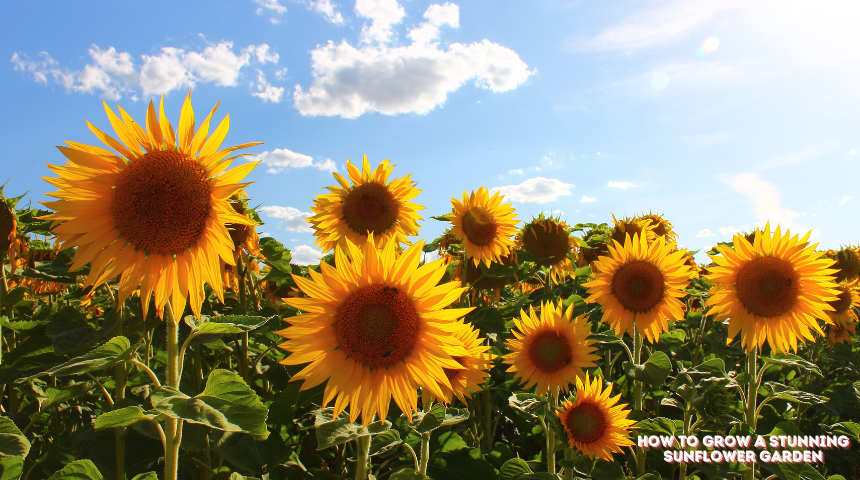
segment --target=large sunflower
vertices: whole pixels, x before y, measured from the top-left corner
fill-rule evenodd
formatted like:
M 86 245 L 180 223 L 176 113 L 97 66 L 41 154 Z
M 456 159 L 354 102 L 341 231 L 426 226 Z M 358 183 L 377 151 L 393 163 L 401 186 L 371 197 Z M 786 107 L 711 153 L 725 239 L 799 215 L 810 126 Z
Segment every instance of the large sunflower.
M 550 276 L 557 283 L 563 282 L 567 276 L 572 276 L 574 271 L 573 261 L 567 256 L 575 251 L 576 241 L 571 235 L 571 229 L 559 218 L 545 217 L 542 213 L 523 227 L 517 235 L 516 240 L 518 248 L 538 257 L 547 259 L 538 261 L 537 265 L 550 267 Z
M 385 159 L 373 172 L 365 155 L 360 173 L 347 159 L 347 170 L 350 182 L 338 173 L 332 173 L 340 186 L 327 187 L 332 193 L 318 195 L 311 210 L 316 214 L 306 220 L 312 224 L 316 241 L 324 253 L 331 251 L 338 245 L 346 249 L 346 239 L 360 247 L 372 235 L 379 249 L 392 237 L 401 243 L 411 244 L 406 237 L 417 235 L 417 220 L 423 220 L 417 211 L 426 208 L 411 202 L 422 191 L 415 188 L 416 182 L 411 181 L 411 175 L 387 182 L 394 167 Z
M 625 410 L 626 404 L 617 404 L 621 394 L 611 398 L 611 385 L 604 390 L 602 386 L 602 379 L 596 376 L 592 381 L 586 372 L 585 380 L 576 378 L 576 393 L 575 400 L 566 399 L 557 412 L 560 422 L 563 426 L 567 435 L 570 448 L 575 448 L 592 458 L 598 457 L 607 461 L 613 461 L 612 454 L 618 452 L 624 447 L 634 445 L 629 438 L 631 426 L 637 422 L 627 418 L 631 410 Z
M 234 151 L 260 144 L 248 143 L 219 150 L 229 128 L 229 115 L 208 135 L 217 104 L 196 130 L 189 92 L 183 105 L 177 131 L 173 129 L 164 112 L 163 96 L 158 117 L 151 101 L 143 128 L 120 107 L 120 119 L 105 103 L 105 109 L 119 141 L 87 122 L 94 134 L 117 153 L 97 147 L 67 141 L 68 147 L 58 147 L 68 160 L 65 166 L 48 165 L 60 178 L 45 178 L 60 190 L 49 195 L 60 200 L 43 203 L 56 212 L 43 217 L 50 220 L 62 248 L 78 247 L 71 269 L 77 269 L 88 263 L 91 267 L 85 284 L 95 287 L 120 274 L 118 297 L 119 304 L 139 286 L 145 315 L 153 293 L 158 315 L 171 298 L 174 316 L 181 316 L 189 296 L 192 311 L 199 316 L 204 296 L 204 283 L 208 283 L 220 299 L 223 295 L 220 266 L 222 260 L 233 265 L 233 245 L 225 223 L 252 224 L 247 218 L 236 214 L 226 199 L 248 183 L 239 183 L 258 163 L 245 163 L 226 172 L 235 157 L 225 158 Z
M 506 346 L 513 352 L 504 356 L 504 362 L 511 365 L 507 371 L 515 373 L 515 377 L 526 383 L 527 389 L 537 384 L 537 394 L 549 393 L 556 396 L 561 392 L 567 392 L 570 384 L 584 375 L 584 369 L 592 368 L 599 357 L 592 354 L 596 349 L 594 340 L 589 340 L 590 326 L 584 314 L 572 319 L 573 304 L 565 312 L 561 300 L 557 304 L 546 302 L 542 304 L 539 317 L 531 306 L 529 313 L 521 309 L 521 319 L 514 319 L 518 330 L 511 330 L 515 338 L 507 341 Z
M 452 197 L 453 212 L 446 217 L 454 224 L 450 232 L 463 243 L 467 257 L 473 260 L 476 266 L 483 262 L 488 268 L 492 262 L 500 262 L 500 258 L 509 254 L 515 244 L 511 238 L 516 232 L 517 219 L 512 204 L 501 204 L 504 197 L 498 192 L 491 196 L 485 187 L 481 187 L 477 190 L 468 195 L 464 190 L 462 201 Z
M 467 356 L 453 356 L 452 358 L 462 365 L 463 369 L 456 369 L 442 368 L 451 385 L 450 389 L 440 383 L 440 386 L 446 395 L 443 400 L 449 404 L 452 399 L 452 394 L 458 398 L 463 404 L 467 404 L 467 399 L 472 397 L 470 391 L 480 391 L 486 379 L 490 375 L 488 371 L 491 367 L 495 356 L 486 352 L 491 348 L 483 344 L 483 339 L 479 337 L 479 332 L 470 325 L 461 322 L 461 327 L 454 332 L 454 336 L 460 340 L 469 353 Z
M 623 245 L 613 238 L 613 246 L 609 246 L 610 256 L 601 257 L 595 264 L 596 273 L 593 280 L 584 284 L 590 295 L 585 301 L 589 303 L 600 303 L 603 311 L 602 321 L 607 322 L 619 336 L 628 331 L 632 334 L 633 328 L 653 343 L 658 341 L 660 335 L 668 330 L 668 320 L 682 319 L 684 315 L 682 302 L 691 274 L 689 265 L 685 264 L 686 250 L 672 251 L 676 244 L 662 241 L 647 243 L 646 237 L 636 234 L 632 238 L 628 235 Z
M 303 380 L 302 391 L 327 381 L 323 399 L 323 406 L 334 400 L 335 417 L 349 405 L 350 422 L 361 415 L 363 425 L 370 423 L 375 414 L 385 419 L 392 398 L 407 417 L 417 410 L 417 388 L 421 386 L 436 398 L 449 398 L 452 386 L 444 369 L 464 369 L 453 357 L 467 357 L 471 353 L 455 335 L 464 326 L 456 321 L 473 308 L 444 309 L 465 291 L 457 281 L 437 285 L 446 270 L 444 262 L 440 260 L 418 267 L 424 242 L 417 243 L 400 255 L 396 256 L 397 241 L 391 238 L 379 251 L 372 237 L 360 248 L 347 241 L 346 248 L 336 247 L 335 253 L 336 268 L 324 263 L 320 264 L 321 273 L 310 270 L 311 280 L 293 275 L 294 282 L 311 298 L 284 298 L 284 303 L 309 313 L 285 319 L 292 325 L 276 333 L 289 340 L 279 346 L 292 353 L 281 362 L 290 366 L 310 363 L 290 380 Z
M 832 276 L 835 270 L 828 268 L 835 262 L 823 256 L 823 252 L 815 252 L 815 245 L 809 245 L 808 240 L 811 231 L 799 240 L 797 235 L 791 238 L 788 230 L 782 237 L 779 225 L 771 235 L 769 223 L 763 231 L 756 230 L 753 244 L 740 234 L 736 234 L 733 239 L 734 249 L 722 245 L 715 247 L 721 255 L 710 255 L 716 266 L 709 268 L 708 280 L 713 283 L 706 306 L 711 307 L 708 314 L 715 315 L 715 321 L 728 320 L 728 342 L 741 332 L 741 344 L 749 351 L 762 346 L 766 339 L 772 350 L 795 351 L 799 338 L 813 339 L 810 329 L 823 336 L 816 317 L 830 321 L 825 312 L 834 308 L 826 302 L 836 301 L 838 292 Z

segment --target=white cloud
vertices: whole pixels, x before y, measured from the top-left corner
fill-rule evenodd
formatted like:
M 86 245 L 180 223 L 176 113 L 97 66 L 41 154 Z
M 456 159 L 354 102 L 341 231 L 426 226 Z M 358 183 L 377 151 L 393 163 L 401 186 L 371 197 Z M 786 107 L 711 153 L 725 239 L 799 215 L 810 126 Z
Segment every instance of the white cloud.
M 258 70 L 258 76 L 256 84 L 256 91 L 251 94 L 254 96 L 260 98 L 265 102 L 278 103 L 283 99 L 284 87 L 275 87 L 267 82 L 265 75 L 261 70 Z M 253 88 L 256 83 L 253 82 L 251 84 Z
M 701 230 L 696 236 L 697 237 L 707 237 L 714 236 L 714 234 L 711 230 L 706 228 L 706 229 Z
M 141 55 L 141 63 L 138 68 L 129 52 L 119 52 L 113 47 L 103 50 L 94 45 L 88 50 L 92 61 L 76 72 L 60 68 L 58 62 L 45 52 L 40 52 L 41 60 L 30 60 L 24 53 L 15 52 L 11 59 L 14 69 L 32 75 L 35 81 L 46 84 L 50 80 L 65 87 L 67 92 L 80 93 L 99 93 L 107 99 L 117 100 L 123 96 L 136 100 L 139 94 L 146 96 L 157 95 L 185 87 L 192 87 L 199 83 L 213 83 L 220 86 L 236 86 L 243 67 L 255 62 L 262 64 L 278 62 L 278 54 L 270 52 L 269 45 L 263 44 L 249 46 L 234 54 L 232 42 L 222 41 L 216 44 L 210 44 L 201 51 L 188 51 L 173 47 L 164 47 L 156 55 Z
M 298 265 L 302 265 L 317 264 L 324 255 L 313 247 L 306 245 L 298 245 L 291 252 L 292 256 L 291 263 Z
M 516 185 L 511 185 L 492 188 L 492 192 L 500 191 L 509 201 L 524 202 L 546 203 L 557 200 L 560 196 L 568 196 L 572 194 L 569 190 L 576 185 L 565 183 L 560 180 L 541 177 L 536 177 L 525 181 Z
M 270 167 L 266 173 L 280 173 L 286 169 L 312 167 L 322 170 L 333 171 L 337 171 L 336 164 L 330 159 L 326 159 L 322 161 L 314 161 L 313 157 L 286 149 L 276 149 L 271 152 L 267 151 L 255 156 L 249 156 L 245 158 L 249 161 L 261 161 L 266 165 Z
M 266 216 L 275 218 L 282 219 L 284 228 L 289 231 L 311 233 L 312 229 L 306 219 L 314 214 L 310 212 L 303 212 L 298 209 L 292 207 L 274 206 L 264 206 L 259 208 Z
M 753 203 L 753 213 L 759 221 L 755 223 L 755 227 L 763 227 L 768 221 L 773 229 L 779 224 L 784 231 L 787 227 L 793 230 L 798 229 L 795 219 L 801 216 L 798 212 L 782 208 L 778 191 L 774 185 L 760 178 L 757 173 L 746 173 L 734 176 L 722 178 L 732 189 L 750 198 Z
M 522 175 L 523 173 L 523 169 L 519 168 L 521 169 L 513 169 L 508 171 L 507 173 L 510 175 L 515 175 L 513 174 Z
M 847 195 L 846 195 L 840 200 L 839 205 L 842 205 L 848 202 L 852 197 L 853 196 Z
M 597 201 L 597 198 L 595 197 L 590 197 L 586 195 L 583 195 L 582 199 L 579 201 L 582 203 L 589 203 Z
M 395 0 L 356 0 L 355 7 L 355 11 L 357 15 L 368 19 L 372 22 L 369 25 L 365 23 L 360 34 L 360 39 L 361 43 L 380 43 L 384 44 L 392 41 L 393 32 L 392 27 L 400 22 L 405 15 L 405 9 Z
M 623 190 L 627 190 L 628 188 L 635 187 L 635 186 L 632 182 L 626 181 L 609 181 L 608 183 L 608 187 L 613 188 L 618 188 Z
M 356 118 L 365 113 L 374 112 L 390 115 L 405 113 L 424 114 L 445 103 L 449 94 L 472 79 L 477 87 L 497 92 L 509 91 L 524 83 L 533 73 L 514 50 L 486 40 L 469 44 L 453 43 L 443 50 L 437 43 L 427 43 L 427 36 L 418 33 L 409 46 L 388 47 L 390 30 L 373 30 L 372 25 L 392 25 L 400 21 L 405 12 L 394 0 L 357 0 L 356 13 L 374 20 L 371 27 L 365 26 L 362 43 L 377 42 L 376 46 L 366 45 L 358 48 L 343 41 L 336 46 L 332 41 L 311 51 L 313 83 L 305 90 L 296 84 L 293 97 L 295 106 L 302 115 Z M 427 11 L 428 25 L 459 22 L 457 5 L 446 4 L 441 6 L 433 4 Z
M 331 23 L 339 25 L 344 24 L 344 19 L 340 12 L 337 11 L 337 6 L 330 1 L 332 0 L 309 0 L 308 3 L 309 8 L 319 13 L 323 14 L 326 20 Z
M 731 225 L 727 227 L 722 227 L 718 229 L 720 234 L 723 235 L 728 235 L 733 236 L 741 231 L 736 227 Z
M 614 50 L 633 50 L 660 47 L 687 38 L 695 28 L 711 19 L 719 10 L 732 7 L 736 3 L 732 1 L 716 2 L 691 2 L 678 0 L 671 2 L 664 2 L 656 7 L 632 13 L 622 20 L 589 38 L 579 38 L 572 40 L 570 47 L 577 51 L 591 51 L 596 52 Z
M 416 44 L 424 45 L 430 43 L 438 38 L 440 34 L 440 27 L 446 25 L 456 28 L 459 28 L 459 6 L 448 2 L 443 5 L 436 4 L 430 5 L 424 14 L 424 18 L 428 20 L 422 23 L 416 28 L 410 31 L 408 35 L 411 40 Z
M 264 9 L 272 11 L 279 15 L 281 15 L 287 12 L 287 8 L 280 4 L 278 0 L 252 0 L 256 3 L 262 7 L 258 8 L 256 12 L 259 15 L 263 13 Z

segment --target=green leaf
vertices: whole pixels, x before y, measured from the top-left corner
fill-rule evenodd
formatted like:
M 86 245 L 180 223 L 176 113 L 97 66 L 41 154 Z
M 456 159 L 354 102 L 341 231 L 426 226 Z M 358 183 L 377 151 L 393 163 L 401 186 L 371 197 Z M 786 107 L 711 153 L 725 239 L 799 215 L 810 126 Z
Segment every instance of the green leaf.
M 12 306 L 23 300 L 28 290 L 26 287 L 17 287 L 7 292 L 0 300 L 0 305 L 5 305 Z
M 635 379 L 656 387 L 661 385 L 672 370 L 671 362 L 666 354 L 660 351 L 656 351 L 651 356 L 644 364 L 638 366 L 634 366 L 629 362 L 625 362 L 625 367 L 627 370 L 628 375 L 632 375 Z
M 592 473 L 592 480 L 625 480 L 626 476 L 621 467 L 617 462 L 609 462 L 600 458 L 596 463 L 595 467 Z
M 17 457 L 23 458 L 27 456 L 30 450 L 31 444 L 24 434 L 20 431 L 11 419 L 4 417 L 0 417 L 0 458 Z
M 480 307 L 469 314 L 466 319 L 479 329 L 484 336 L 491 333 L 503 333 L 505 330 L 505 322 L 501 314 L 497 309 L 488 307 Z
M 428 473 L 432 478 L 450 480 L 482 480 L 494 478 L 495 469 L 483 456 L 478 448 L 467 449 L 467 447 L 456 451 L 438 454 L 431 458 L 432 465 L 428 466 Z
M 115 326 L 116 314 L 106 316 L 106 320 L 100 329 L 96 329 L 89 325 L 84 317 L 73 307 L 68 306 L 61 309 L 51 317 L 45 331 L 45 335 L 53 341 L 55 355 L 62 355 L 68 352 L 82 348 L 110 334 Z
M 54 406 L 81 396 L 95 388 L 95 383 L 91 382 L 81 382 L 58 388 L 50 387 L 45 390 L 46 397 L 38 399 L 41 405 L 41 410 Z
M 845 435 L 852 439 L 852 441 L 856 442 L 860 442 L 860 427 L 857 423 L 851 422 L 841 422 L 836 424 L 835 424 L 830 427 L 833 433 L 837 435 Z
M 266 264 L 270 265 L 273 269 L 277 269 L 289 274 L 292 270 L 290 264 L 291 258 L 291 254 L 289 250 L 285 248 L 282 244 L 272 237 L 266 237 L 259 240 L 260 251 L 266 260 Z
M 373 456 L 385 453 L 395 448 L 403 443 L 399 433 L 396 429 L 392 429 L 372 437 L 369 453 L 370 456 Z
M 808 361 L 794 354 L 778 354 L 772 357 L 760 356 L 759 357 L 765 364 L 769 364 L 800 367 L 802 369 L 813 373 L 820 377 L 823 376 L 819 367 L 814 363 Z
M 766 382 L 765 385 L 771 390 L 773 398 L 776 399 L 784 400 L 795 403 L 807 404 L 811 405 L 825 403 L 829 400 L 829 398 L 806 392 L 794 390 L 782 384 L 775 382 Z
M 532 393 L 517 393 L 510 396 L 509 399 L 509 405 L 513 408 L 534 417 L 545 414 L 551 410 L 546 400 L 538 397 Z
M 648 435 L 661 436 L 671 436 L 675 435 L 676 426 L 673 420 L 662 417 L 657 417 L 659 418 L 647 419 L 641 421 L 636 424 L 637 434 L 640 436 Z
M 70 463 L 60 470 L 54 473 L 48 480 L 104 480 L 101 474 L 91 460 L 78 460 Z
M 560 476 L 556 474 L 552 474 L 548 472 L 538 472 L 524 475 L 518 478 L 525 480 L 560 480 Z
M 139 344 L 131 345 L 128 339 L 123 336 L 118 336 L 109 340 L 108 342 L 89 353 L 72 359 L 64 363 L 47 370 L 46 373 L 52 376 L 59 377 L 84 373 L 112 367 L 119 363 L 129 361 L 132 356 L 138 348 Z
M 710 375 L 722 377 L 726 377 L 725 363 L 723 359 L 719 358 L 714 358 L 704 362 L 690 370 L 686 370 L 682 372 L 691 375 Z
M 312 412 L 315 416 L 314 426 L 318 445 L 317 450 L 321 450 L 353 440 L 360 436 L 381 434 L 386 432 L 391 428 L 391 423 L 386 420 L 374 422 L 364 427 L 360 424 L 356 423 L 350 423 L 348 413 L 342 412 L 337 419 L 332 419 L 333 408 L 326 408 Z
M 0 459 L 0 480 L 18 480 L 23 473 L 24 460 L 19 457 L 11 457 L 9 458 Z
M 461 409 L 455 408 L 446 408 L 444 418 L 442 422 L 442 426 L 447 426 L 457 424 L 467 420 L 471 417 L 468 408 Z
M 97 417 L 94 423 L 94 429 L 97 431 L 104 429 L 111 428 L 126 427 L 142 421 L 146 421 L 150 418 L 146 415 L 141 407 L 137 406 L 131 406 L 103 413 Z
M 278 316 L 267 317 L 238 315 L 220 316 L 213 317 L 201 316 L 198 321 L 193 315 L 185 316 L 185 323 L 192 327 L 192 331 L 199 335 L 213 335 L 234 334 L 246 332 L 257 329 Z
M 500 469 L 499 474 L 499 480 L 517 480 L 520 476 L 533 473 L 527 462 L 519 458 L 512 458 L 505 462 Z
M 158 480 L 158 476 L 156 472 L 148 472 L 146 473 L 140 474 L 135 476 L 132 480 Z
M 411 468 L 403 468 L 390 476 L 390 480 L 432 480 L 431 478 L 419 473 Z
M 7 328 L 18 333 L 26 332 L 42 326 L 46 325 L 50 322 L 46 320 L 35 320 L 13 321 L 9 321 L 5 315 L 0 318 L 0 324 L 3 328 Z
M 441 405 L 437 404 L 432 406 L 429 412 L 418 412 L 413 415 L 413 421 L 412 428 L 419 434 L 430 432 L 442 426 L 445 418 L 445 408 Z
M 204 391 L 192 398 L 172 388 L 163 386 L 154 390 L 151 399 L 155 410 L 171 418 L 179 418 L 194 423 L 202 424 L 218 430 L 233 432 L 245 432 L 261 440 L 266 439 L 269 433 L 265 424 L 268 411 L 257 395 L 238 374 L 222 369 L 216 369 L 209 374 Z

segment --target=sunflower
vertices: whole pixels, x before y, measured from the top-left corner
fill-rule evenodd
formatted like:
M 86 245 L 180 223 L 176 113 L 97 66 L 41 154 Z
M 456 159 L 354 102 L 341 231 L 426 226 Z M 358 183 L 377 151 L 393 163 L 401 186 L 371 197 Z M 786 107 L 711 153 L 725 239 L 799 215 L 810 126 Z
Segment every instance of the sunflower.
M 557 411 L 558 417 L 566 432 L 570 448 L 577 449 L 592 458 L 597 457 L 607 461 L 613 461 L 612 453 L 622 452 L 621 448 L 634 445 L 629 438 L 631 426 L 637 422 L 627 418 L 631 410 L 625 410 L 626 404 L 617 404 L 621 394 L 611 398 L 611 386 L 603 390 L 602 379 L 597 377 L 591 380 L 586 372 L 585 380 L 576 378 L 576 393 L 575 400 L 567 399 Z
M 481 386 L 490 375 L 488 371 L 491 367 L 495 356 L 486 352 L 491 348 L 483 344 L 483 339 L 479 337 L 479 332 L 470 325 L 460 321 L 461 327 L 454 332 L 454 336 L 461 341 L 469 354 L 465 356 L 452 356 L 454 360 L 462 365 L 462 369 L 442 368 L 451 386 L 450 390 L 443 385 L 439 385 L 446 394 L 444 398 L 445 403 L 451 403 L 453 393 L 463 404 L 467 404 L 467 399 L 472 397 L 470 391 L 482 391 Z M 429 395 L 429 400 L 433 399 L 433 395 Z
M 0 254 L 5 253 L 9 250 L 16 237 L 17 223 L 17 219 L 13 208 L 8 205 L 5 198 L 0 195 Z
M 225 225 L 232 241 L 235 247 L 234 256 L 237 260 L 240 256 L 247 262 L 250 260 L 249 256 L 262 258 L 259 245 L 259 236 L 256 231 L 255 227 L 262 224 L 256 211 L 248 206 L 248 198 L 245 190 L 241 190 L 229 198 L 229 202 L 236 214 L 246 217 L 253 222 L 252 224 L 242 223 L 229 223 Z
M 539 317 L 532 306 L 528 313 L 521 309 L 521 319 L 514 319 L 518 330 L 511 330 L 515 338 L 507 341 L 506 346 L 513 352 L 504 356 L 504 362 L 511 365 L 506 372 L 515 372 L 515 377 L 526 383 L 525 389 L 537 384 L 537 394 L 550 393 L 555 396 L 562 392 L 567 393 L 570 384 L 584 375 L 584 369 L 592 368 L 599 357 L 592 354 L 596 349 L 594 340 L 589 340 L 590 326 L 584 314 L 572 319 L 573 304 L 564 311 L 562 300 L 557 303 L 545 302 L 541 305 Z
M 284 303 L 308 313 L 286 319 L 292 325 L 276 333 L 287 339 L 280 347 L 292 353 L 281 362 L 289 366 L 310 363 L 290 380 L 303 380 L 302 391 L 327 381 L 323 399 L 323 407 L 335 399 L 334 418 L 349 405 L 350 422 L 361 416 L 363 425 L 370 424 L 375 414 L 385 419 L 392 399 L 411 420 L 412 412 L 417 412 L 417 387 L 422 387 L 436 398 L 447 398 L 452 386 L 444 369 L 458 370 L 465 368 L 452 357 L 467 357 L 471 353 L 455 335 L 463 326 L 456 321 L 473 308 L 445 309 L 465 291 L 457 281 L 436 285 L 445 273 L 445 263 L 440 260 L 418 267 L 424 242 L 418 242 L 398 257 L 395 252 L 397 241 L 392 237 L 379 251 L 371 234 L 361 248 L 346 240 L 346 248 L 335 247 L 336 268 L 324 263 L 320 264 L 321 274 L 309 269 L 312 280 L 293 275 L 294 281 L 309 298 L 285 298 Z
M 831 346 L 835 343 L 851 342 L 851 337 L 855 332 L 855 325 L 858 321 L 858 317 L 855 309 L 860 307 L 860 288 L 856 284 L 844 282 L 837 287 L 838 295 L 835 301 L 828 302 L 828 305 L 833 308 L 833 311 L 827 311 L 827 315 L 832 322 L 828 327 L 828 342 Z
M 612 229 L 611 238 L 624 246 L 627 237 L 633 238 L 637 234 L 641 237 L 645 238 L 648 244 L 652 242 L 656 239 L 655 226 L 650 220 L 638 217 L 628 218 L 626 217 L 620 220 L 616 219 L 612 213 L 612 217 L 614 224 L 614 228 Z
M 761 347 L 766 339 L 772 350 L 796 351 L 799 338 L 814 339 L 809 329 L 824 335 L 815 318 L 830 320 L 824 312 L 835 309 L 827 303 L 838 299 L 837 285 L 833 281 L 833 261 L 814 251 L 816 245 L 809 246 L 808 241 L 811 231 L 799 240 L 797 235 L 791 238 L 788 229 L 783 237 L 779 225 L 771 235 L 769 223 L 763 231 L 756 229 L 754 242 L 750 243 L 742 234 L 736 234 L 733 239 L 734 249 L 721 244 L 715 248 L 722 255 L 710 255 L 716 266 L 709 268 L 710 274 L 705 277 L 713 284 L 706 306 L 711 307 L 707 314 L 715 316 L 715 322 L 729 319 L 728 334 L 729 343 L 741 331 L 741 344 L 751 353 L 755 347 Z
M 229 114 L 209 136 L 210 122 L 217 105 L 196 130 L 189 92 L 183 105 L 177 131 L 173 129 L 164 112 L 164 99 L 162 95 L 159 116 L 150 101 L 143 129 L 119 106 L 120 119 L 105 103 L 105 111 L 120 141 L 87 123 L 97 137 L 116 152 L 74 142 L 58 147 L 68 160 L 65 166 L 48 165 L 60 178 L 45 178 L 60 190 L 49 195 L 60 200 L 43 203 L 56 212 L 42 217 L 50 220 L 62 248 L 78 247 L 71 269 L 78 269 L 88 263 L 92 266 L 84 285 L 96 287 L 120 274 L 118 305 L 139 287 L 144 316 L 147 312 L 150 297 L 154 296 L 158 316 L 170 298 L 175 319 L 182 315 L 188 297 L 193 314 L 199 315 L 204 298 L 204 283 L 208 283 L 219 297 L 224 298 L 220 263 L 234 264 L 234 246 L 225 224 L 251 224 L 251 220 L 236 214 L 227 199 L 248 184 L 239 183 L 258 163 L 248 163 L 226 170 L 237 156 L 225 159 L 232 151 L 260 144 L 249 143 L 219 150 L 229 127 Z
M 670 221 L 664 218 L 662 214 L 648 213 L 650 214 L 642 215 L 638 219 L 649 221 L 649 225 L 653 227 L 653 231 L 656 237 L 665 237 L 666 241 L 677 242 L 677 234 L 674 232 L 673 227 Z
M 829 348 L 833 349 L 837 343 L 854 343 L 852 338 L 856 333 L 856 323 L 844 323 L 836 321 L 833 325 L 828 325 L 828 336 L 826 344 Z
M 23 243 L 22 254 L 20 260 L 15 266 L 24 270 L 36 268 L 38 264 L 44 262 L 53 262 L 57 256 L 57 251 L 48 242 L 41 240 L 36 240 L 30 241 L 27 238 L 27 243 Z M 65 284 L 37 278 L 25 277 L 22 276 L 17 279 L 16 285 L 27 287 L 32 295 L 60 294 L 67 288 Z
M 417 220 L 423 220 L 417 211 L 426 208 L 411 202 L 422 191 L 415 188 L 416 182 L 411 181 L 411 175 L 387 182 L 394 167 L 385 159 L 373 172 L 365 154 L 363 158 L 361 173 L 347 160 L 348 176 L 352 183 L 337 173 L 332 173 L 340 185 L 327 188 L 332 192 L 317 196 L 311 209 L 315 214 L 306 220 L 312 224 L 316 238 L 315 243 L 321 247 L 323 253 L 328 253 L 338 245 L 345 249 L 347 240 L 360 247 L 372 236 L 380 249 L 392 237 L 401 243 L 411 244 L 406 237 L 417 235 Z
M 462 202 L 452 197 L 453 212 L 446 217 L 453 223 L 452 234 L 464 244 L 466 256 L 474 261 L 474 265 L 479 265 L 482 261 L 488 268 L 491 262 L 499 262 L 501 257 L 509 254 L 513 248 L 514 244 L 511 238 L 516 232 L 515 226 L 518 222 L 512 204 L 501 204 L 504 197 L 498 192 L 491 196 L 485 187 L 482 187 L 468 195 L 464 190 Z
M 578 242 L 580 246 L 577 257 L 577 265 L 580 267 L 591 266 L 594 270 L 594 264 L 600 257 L 609 255 L 608 245 L 611 243 L 611 235 L 614 230 L 610 228 L 605 224 L 600 224 L 589 229 L 583 236 L 580 242 Z
M 539 266 L 550 266 L 550 277 L 557 283 L 562 283 L 567 276 L 572 276 L 574 271 L 573 261 L 567 256 L 575 251 L 576 241 L 571 235 L 571 229 L 559 218 L 545 217 L 542 213 L 522 228 L 518 234 L 516 240 L 518 248 L 538 257 L 546 259 L 536 262 Z
M 602 320 L 610 325 L 619 336 L 628 331 L 632 334 L 633 328 L 653 343 L 657 342 L 660 335 L 668 330 L 668 320 L 684 319 L 683 304 L 679 299 L 684 297 L 691 273 L 689 266 L 685 264 L 686 250 L 675 250 L 675 244 L 662 241 L 646 244 L 646 237 L 636 234 L 632 238 L 628 236 L 623 245 L 613 239 L 614 246 L 609 247 L 610 255 L 599 259 L 595 265 L 596 273 L 593 280 L 584 284 L 590 295 L 585 301 L 589 303 L 600 303 L 603 311 Z
M 853 282 L 857 280 L 860 273 L 860 256 L 856 248 L 844 247 L 837 251 L 833 250 L 826 250 L 825 256 L 836 261 L 833 267 L 838 270 L 835 275 L 835 282 L 840 283 L 844 281 Z

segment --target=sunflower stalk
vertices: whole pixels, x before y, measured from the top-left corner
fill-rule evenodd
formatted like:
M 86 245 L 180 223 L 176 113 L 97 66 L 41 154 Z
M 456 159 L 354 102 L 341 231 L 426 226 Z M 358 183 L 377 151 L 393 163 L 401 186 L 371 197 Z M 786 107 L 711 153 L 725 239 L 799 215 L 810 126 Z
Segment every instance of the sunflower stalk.
M 551 425 L 546 422 L 543 415 L 539 415 L 538 417 L 546 435 L 546 447 L 547 471 L 554 476 L 556 474 L 555 453 L 555 443 L 554 432 Z
M 356 459 L 355 480 L 366 480 L 368 477 L 367 472 L 368 474 L 369 453 L 371 442 L 371 435 L 366 435 L 356 438 Z
M 167 386 L 179 389 L 181 370 L 178 333 L 179 325 L 173 314 L 172 304 L 168 301 L 164 313 L 167 335 L 167 361 L 166 372 Z M 165 436 L 165 467 L 164 480 L 178 480 L 178 464 L 179 448 L 182 436 L 182 420 L 174 418 L 167 418 Z
M 634 333 L 634 366 L 641 366 L 641 357 L 643 342 L 642 336 L 636 327 L 636 320 L 634 315 L 633 327 Z M 634 380 L 634 389 L 635 411 L 642 412 L 643 408 L 643 381 Z M 638 447 L 637 460 L 637 476 L 642 476 L 645 472 L 645 461 L 646 453 L 644 448 Z
M 564 468 L 564 480 L 573 480 L 573 476 L 574 470 L 571 464 L 574 458 L 574 451 L 567 445 L 564 450 L 564 457 L 566 461 Z
M 757 396 L 759 385 L 761 378 L 757 369 L 757 363 L 758 349 L 755 345 L 748 354 L 747 363 L 747 372 L 750 377 L 746 399 L 745 416 L 745 423 L 749 426 L 751 435 L 755 436 L 756 432 L 757 414 Z M 753 464 L 749 469 L 744 472 L 744 480 L 753 480 L 755 477 L 755 469 Z
M 125 473 L 125 443 L 127 432 L 126 427 L 118 427 L 115 431 L 116 467 L 115 474 L 117 480 L 124 480 L 126 476 Z M 115 393 L 114 398 L 116 403 L 120 402 L 125 399 L 127 377 L 126 366 L 126 362 L 120 362 L 114 367 L 115 371 Z M 123 335 L 123 331 L 125 312 L 124 304 L 118 305 L 119 317 L 116 328 L 116 335 Z M 108 285 L 108 290 L 115 303 L 117 301 Z
M 492 392 L 488 390 L 484 390 L 482 393 L 482 399 L 483 403 L 482 408 L 482 426 L 483 430 L 482 434 L 483 444 L 483 448 L 488 452 L 492 451 L 493 446 L 492 397 Z

